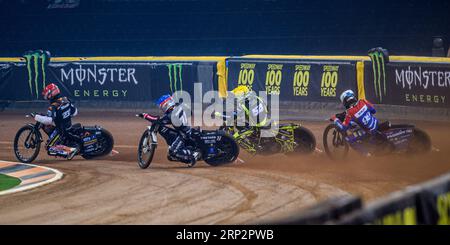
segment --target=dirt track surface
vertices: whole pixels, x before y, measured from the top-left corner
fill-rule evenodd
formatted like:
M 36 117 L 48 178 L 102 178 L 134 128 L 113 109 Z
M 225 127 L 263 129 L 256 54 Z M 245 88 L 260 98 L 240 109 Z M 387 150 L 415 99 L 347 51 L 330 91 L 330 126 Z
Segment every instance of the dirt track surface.
M 346 162 L 333 162 L 324 155 L 317 153 L 311 156 L 291 158 L 281 155 L 266 157 L 258 156 L 254 157 L 244 152 L 240 156 L 246 163 L 236 163 L 221 167 L 211 167 L 201 162 L 191 169 L 187 168 L 181 163 L 167 162 L 166 157 L 167 146 L 161 141 L 152 164 L 148 170 L 140 170 L 136 163 L 136 146 L 147 124 L 144 120 L 135 118 L 133 113 L 100 112 L 96 113 L 83 113 L 73 121 L 87 125 L 101 125 L 114 134 L 116 148 L 119 154 L 99 160 L 86 161 L 77 156 L 72 162 L 48 157 L 43 150 L 34 163 L 56 168 L 65 174 L 63 180 L 53 184 L 21 193 L 0 197 L 0 224 L 220 224 L 257 223 L 262 220 L 270 220 L 298 213 L 302 209 L 330 197 L 350 194 L 359 195 L 369 201 L 393 191 L 424 181 L 450 171 L 450 123 L 415 123 L 429 133 L 435 146 L 441 150 L 422 156 L 394 156 L 368 159 L 352 154 Z M 17 130 L 30 120 L 25 118 L 22 113 L 12 113 L 0 112 L 0 159 L 16 161 L 12 149 L 12 140 Z M 322 148 L 322 134 L 327 122 L 303 122 L 305 126 L 313 131 L 317 139 L 319 148 Z

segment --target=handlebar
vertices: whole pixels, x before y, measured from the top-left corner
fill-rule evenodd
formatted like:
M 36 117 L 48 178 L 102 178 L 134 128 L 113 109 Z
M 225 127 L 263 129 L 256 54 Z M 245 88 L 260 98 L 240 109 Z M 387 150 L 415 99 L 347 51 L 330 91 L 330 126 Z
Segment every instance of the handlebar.
M 158 121 L 160 118 L 156 116 L 156 117 L 149 114 L 143 113 L 139 113 L 141 114 L 137 114 L 134 116 L 141 118 L 142 118 L 148 121 L 153 122 Z
M 26 118 L 30 118 L 30 117 L 34 119 L 35 117 L 38 113 L 32 112 L 34 113 L 26 114 L 25 116 Z

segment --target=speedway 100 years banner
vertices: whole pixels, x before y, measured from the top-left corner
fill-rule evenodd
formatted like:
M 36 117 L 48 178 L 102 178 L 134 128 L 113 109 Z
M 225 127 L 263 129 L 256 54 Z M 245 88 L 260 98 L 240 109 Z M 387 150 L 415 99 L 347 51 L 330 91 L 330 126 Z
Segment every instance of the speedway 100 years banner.
M 230 90 L 239 85 L 245 85 L 257 92 L 264 91 L 269 95 L 279 95 L 280 101 L 301 101 L 324 102 L 338 102 L 340 94 L 347 89 L 352 89 L 356 91 L 356 65 L 354 62 L 338 61 L 319 61 L 297 60 L 266 60 L 244 59 L 235 58 L 227 60 L 228 76 L 228 89 Z
M 53 62 L 45 66 L 35 59 L 21 63 L 6 63 L 0 64 L 0 100 L 11 100 L 15 101 L 24 100 L 42 100 L 41 92 L 45 85 L 51 83 L 57 84 L 64 94 L 75 100 L 142 101 L 150 101 L 162 95 L 182 90 L 192 93 L 194 83 L 202 83 L 204 91 L 214 90 L 217 83 L 215 62 L 85 62 Z
M 409 106 L 434 107 L 441 107 L 446 108 L 450 107 L 450 64 L 430 63 L 394 62 L 385 63 L 375 60 L 375 62 L 365 62 L 365 89 L 366 97 L 374 103 L 379 104 L 385 104 Z

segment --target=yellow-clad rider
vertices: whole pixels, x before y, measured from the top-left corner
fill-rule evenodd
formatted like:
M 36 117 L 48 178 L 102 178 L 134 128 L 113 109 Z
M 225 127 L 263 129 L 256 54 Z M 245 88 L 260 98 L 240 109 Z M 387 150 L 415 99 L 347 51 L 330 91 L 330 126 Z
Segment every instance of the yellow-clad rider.
M 266 104 L 264 100 L 257 96 L 255 92 L 250 90 L 248 87 L 241 85 L 232 90 L 231 93 L 233 96 L 234 101 L 233 101 L 236 106 L 233 116 L 235 124 L 235 130 L 233 133 L 233 138 L 242 140 L 249 145 L 254 145 L 249 141 L 249 137 L 259 137 L 260 130 L 253 130 L 256 128 L 266 127 L 269 123 L 268 116 L 268 109 Z M 232 96 L 228 96 L 228 100 L 229 98 Z M 215 115 L 221 115 L 219 113 Z M 230 117 L 224 116 L 228 118 Z

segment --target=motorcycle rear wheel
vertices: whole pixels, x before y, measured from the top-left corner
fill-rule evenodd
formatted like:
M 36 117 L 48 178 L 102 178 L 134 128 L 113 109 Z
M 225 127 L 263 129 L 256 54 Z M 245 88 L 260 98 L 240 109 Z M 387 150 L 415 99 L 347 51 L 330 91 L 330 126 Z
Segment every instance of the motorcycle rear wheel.
M 316 140 L 313 133 L 308 129 L 303 127 L 299 127 L 294 130 L 294 141 L 295 141 L 297 145 L 295 148 L 293 153 L 298 154 L 309 154 L 314 152 L 316 148 Z
M 412 154 L 422 154 L 431 151 L 432 147 L 431 140 L 428 134 L 425 132 L 417 128 L 415 128 L 413 132 L 413 137 L 409 143 L 407 153 Z
M 96 152 L 93 154 L 82 154 L 81 156 L 85 159 L 87 160 L 108 155 L 112 150 L 114 146 L 114 139 L 111 133 L 105 129 L 102 128 L 101 131 L 101 135 L 102 136 L 98 137 L 99 144 L 102 144 L 101 149 L 102 147 L 102 151 L 100 152 Z
M 235 141 L 233 137 L 229 136 L 228 134 L 224 134 L 222 137 L 221 141 L 216 145 L 217 150 L 222 151 L 222 155 L 215 157 L 203 160 L 208 164 L 212 166 L 218 166 L 230 163 L 235 161 L 237 158 L 239 154 L 239 147 Z

